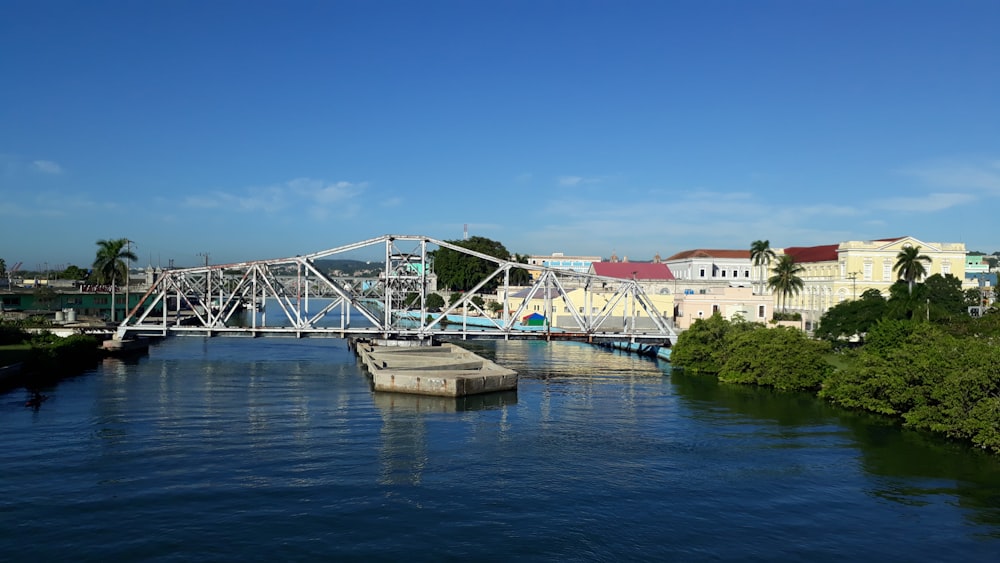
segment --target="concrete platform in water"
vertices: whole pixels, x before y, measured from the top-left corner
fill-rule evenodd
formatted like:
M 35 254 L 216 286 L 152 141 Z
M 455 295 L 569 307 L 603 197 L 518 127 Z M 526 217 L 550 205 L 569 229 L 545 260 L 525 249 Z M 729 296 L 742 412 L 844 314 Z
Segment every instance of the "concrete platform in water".
M 484 393 L 514 390 L 517 386 L 517 373 L 453 344 L 402 346 L 387 343 L 356 341 L 354 348 L 372 377 L 375 390 L 448 397 L 460 397 Z

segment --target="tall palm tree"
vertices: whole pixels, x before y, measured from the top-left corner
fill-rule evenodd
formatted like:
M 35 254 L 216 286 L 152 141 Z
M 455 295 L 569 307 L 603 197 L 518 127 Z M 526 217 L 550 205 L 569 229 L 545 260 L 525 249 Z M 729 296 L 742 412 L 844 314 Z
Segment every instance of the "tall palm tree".
M 750 255 L 753 265 L 758 269 L 758 279 L 760 287 L 760 292 L 763 293 L 766 273 L 772 261 L 776 256 L 774 252 L 770 247 L 769 240 L 756 240 L 752 242 L 750 249 Z
M 805 271 L 804 267 L 796 263 L 794 257 L 783 253 L 778 259 L 772 271 L 773 275 L 767 280 L 767 287 L 780 294 L 782 298 L 782 311 L 786 312 L 787 299 L 789 295 L 795 295 L 802 290 L 804 283 L 799 275 Z
M 903 248 L 897 255 L 897 260 L 893 268 L 899 278 L 907 281 L 910 295 L 912 294 L 915 281 L 927 275 L 927 269 L 924 265 L 925 261 L 930 266 L 931 258 L 926 255 L 919 254 L 920 246 L 909 246 Z
M 126 238 L 119 239 L 99 240 L 95 243 L 99 246 L 93 266 L 94 272 L 98 283 L 110 283 L 112 288 L 111 295 L 111 322 L 115 322 L 115 297 L 116 283 L 119 278 L 128 282 L 128 265 L 124 260 L 132 261 L 137 260 L 137 256 L 126 247 L 130 241 Z

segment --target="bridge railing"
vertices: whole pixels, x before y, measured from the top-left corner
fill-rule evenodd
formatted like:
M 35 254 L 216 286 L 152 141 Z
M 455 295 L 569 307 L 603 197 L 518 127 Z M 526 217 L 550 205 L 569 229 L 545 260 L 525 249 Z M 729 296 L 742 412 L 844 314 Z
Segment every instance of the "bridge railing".
M 425 236 L 388 235 L 302 256 L 169 270 L 156 280 L 118 328 L 119 337 L 134 334 L 202 333 L 207 334 L 321 336 L 363 335 L 422 339 L 443 336 L 469 338 L 556 338 L 673 341 L 677 338 L 670 319 L 658 310 L 656 303 L 638 280 L 612 278 L 504 260 Z M 493 269 L 475 286 L 441 310 L 429 310 L 426 297 L 433 292 L 432 256 L 435 249 L 443 248 L 481 259 Z M 383 270 L 373 277 L 335 276 L 317 266 L 317 261 L 365 250 L 369 252 L 381 245 L 385 258 Z M 528 285 L 512 285 L 512 272 L 525 269 L 535 274 Z M 542 326 L 533 326 L 522 321 L 535 312 L 543 318 Z M 487 300 L 496 302 L 497 313 L 485 311 L 483 304 Z

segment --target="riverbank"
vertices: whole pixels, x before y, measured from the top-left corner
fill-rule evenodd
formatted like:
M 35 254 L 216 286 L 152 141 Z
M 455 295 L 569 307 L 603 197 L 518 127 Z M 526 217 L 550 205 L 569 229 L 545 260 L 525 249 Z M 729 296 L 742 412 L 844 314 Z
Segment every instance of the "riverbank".
M 36 332 L 23 331 L 22 340 L 15 344 L 0 345 L 0 393 L 21 387 L 33 388 L 54 383 L 61 379 L 74 376 L 94 367 L 103 358 L 113 356 L 128 356 L 148 353 L 150 340 L 145 338 L 125 341 L 101 338 L 91 334 L 73 334 L 63 337 L 46 331 Z M 11 338 L 8 330 L 7 337 Z
M 1000 350 L 991 339 L 976 333 L 971 336 L 957 336 L 933 323 L 904 320 L 883 320 L 868 331 L 865 345 L 853 352 L 854 357 L 840 356 L 837 368 L 829 360 L 832 350 L 829 342 L 812 340 L 799 331 L 787 328 L 770 328 L 746 322 L 733 322 L 714 316 L 694 325 L 679 338 L 672 355 L 673 365 L 690 373 L 712 376 L 722 383 L 750 384 L 786 391 L 807 391 L 836 405 L 889 417 L 906 427 L 929 432 L 971 444 L 1000 455 L 1000 374 L 995 367 L 1000 364 Z

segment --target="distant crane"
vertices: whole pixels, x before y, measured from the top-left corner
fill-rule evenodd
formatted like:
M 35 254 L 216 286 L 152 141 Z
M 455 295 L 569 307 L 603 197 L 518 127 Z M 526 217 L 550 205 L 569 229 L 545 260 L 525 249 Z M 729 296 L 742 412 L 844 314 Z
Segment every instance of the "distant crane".
M 13 287 L 13 274 L 17 272 L 22 266 L 23 262 L 17 262 L 8 272 L 8 287 Z

